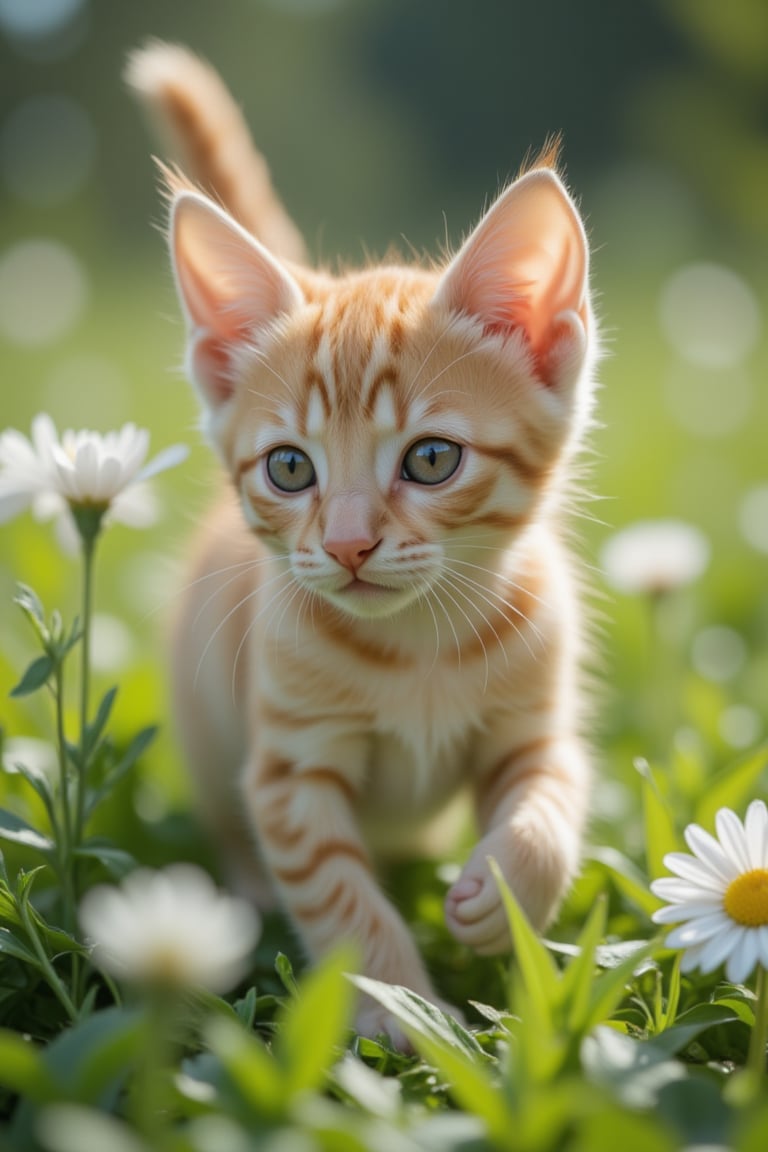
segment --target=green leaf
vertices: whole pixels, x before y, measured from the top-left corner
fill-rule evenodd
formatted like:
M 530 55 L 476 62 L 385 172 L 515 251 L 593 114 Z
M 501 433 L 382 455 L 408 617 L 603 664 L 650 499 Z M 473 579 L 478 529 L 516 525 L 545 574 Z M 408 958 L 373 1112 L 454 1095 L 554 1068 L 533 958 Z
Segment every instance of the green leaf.
M 276 1119 L 284 1113 L 287 1096 L 285 1084 L 280 1066 L 263 1043 L 255 1034 L 246 1032 L 240 1024 L 220 1016 L 211 1021 L 206 1030 L 206 1036 L 211 1050 L 221 1063 L 228 1078 L 246 1104 L 261 1118 Z
M 49 1068 L 65 1086 L 65 1099 L 85 1104 L 108 1104 L 116 1099 L 142 1050 L 145 1039 L 145 1023 L 140 1011 L 115 1006 L 93 1014 L 63 1034 L 49 1046 L 46 1063 Z
M 464 1049 L 446 1045 L 438 1039 L 409 1029 L 409 1035 L 420 1056 L 438 1070 L 447 1085 L 452 1097 L 462 1109 L 483 1119 L 490 1139 L 501 1147 L 511 1147 L 509 1142 L 510 1132 L 514 1130 L 516 1118 L 509 1101 L 488 1065 L 473 1059 Z
M 56 829 L 57 817 L 53 790 L 49 778 L 41 768 L 31 768 L 19 762 L 12 763 L 12 769 L 22 776 L 43 802 L 51 825 Z
M 650 892 L 647 880 L 629 859 L 613 847 L 592 847 L 588 856 L 608 871 L 618 891 L 649 917 L 660 905 L 661 901 Z
M 62 1103 L 46 1108 L 37 1124 L 37 1129 L 46 1149 L 52 1152 L 115 1152 L 150 1152 L 149 1147 L 123 1122 L 102 1113 L 73 1104 Z
M 138 862 L 131 854 L 114 846 L 111 842 L 96 838 L 91 838 L 83 843 L 74 854 L 78 858 L 98 860 L 107 870 L 113 878 L 120 880 L 137 868 Z
M 283 1067 L 288 1091 L 292 1094 L 321 1087 L 328 1065 L 333 1062 L 334 1053 L 349 1025 L 352 1005 L 352 991 L 345 973 L 356 964 L 353 950 L 343 945 L 327 956 L 320 965 L 302 978 L 297 996 L 289 1001 L 281 1014 L 280 1025 L 274 1044 L 274 1054 Z
M 583 1070 L 591 1081 L 608 1090 L 629 1108 L 652 1109 L 656 1106 L 661 1091 L 671 1084 L 686 1078 L 687 1073 L 683 1065 L 660 1051 L 649 1047 L 647 1042 L 633 1039 L 607 1026 L 601 1026 L 584 1039 L 581 1050 Z
M 628 984 L 645 957 L 651 953 L 655 945 L 652 940 L 642 949 L 635 950 L 619 964 L 612 968 L 603 970 L 594 980 L 590 992 L 589 1008 L 583 1026 L 585 1031 L 590 1030 L 608 1019 L 623 997 Z
M 646 1042 L 650 1049 L 663 1055 L 670 1056 L 682 1051 L 703 1032 L 712 1027 L 739 1020 L 738 1014 L 726 1006 L 707 1003 L 701 1003 L 680 1015 L 675 1023 Z
M 275 959 L 275 969 L 283 985 L 288 992 L 293 995 L 298 994 L 299 988 L 298 984 L 294 975 L 291 963 L 288 957 L 281 952 L 278 952 Z
M 46 684 L 55 669 L 55 664 L 51 656 L 45 654 L 38 657 L 28 666 L 21 679 L 10 692 L 10 696 L 18 698 L 32 694 Z
M 665 874 L 664 856 L 680 848 L 680 841 L 669 806 L 662 796 L 655 779 L 652 768 L 645 760 L 637 760 L 635 765 L 642 779 L 641 790 L 643 803 L 646 859 L 646 866 L 649 877 L 659 877 Z
M 708 783 L 705 791 L 696 807 L 695 821 L 707 828 L 713 827 L 716 811 L 725 806 L 737 812 L 742 811 L 749 801 L 758 794 L 758 782 L 768 766 L 768 745 L 763 745 L 745 758 L 738 760 L 715 775 Z
M 402 1024 L 411 1039 L 419 1037 L 433 1041 L 447 1048 L 457 1048 L 473 1059 L 486 1062 L 492 1059 L 483 1050 L 474 1036 L 455 1019 L 407 988 L 382 982 L 361 975 L 352 975 L 348 978 L 363 992 L 369 995 L 395 1016 Z
M 589 1011 L 590 997 L 595 976 L 596 958 L 596 949 L 605 932 L 607 905 L 606 897 L 602 895 L 596 902 L 578 939 L 579 953 L 568 965 L 561 979 L 561 986 L 568 1029 L 572 1032 L 581 1032 Z
M 41 636 L 45 633 L 45 618 L 43 606 L 34 590 L 26 584 L 19 582 L 17 586 L 17 591 L 13 601 L 28 618 Z
M 0 926 L 0 953 L 19 959 L 32 966 L 38 969 L 39 965 L 38 958 L 30 948 L 7 928 Z
M 43 1065 L 42 1052 L 29 1040 L 12 1031 L 0 1029 L 0 1084 L 9 1091 L 23 1095 L 28 1099 L 38 1102 L 53 1098 L 54 1091 L 52 1081 Z
M 536 1018 L 551 1032 L 553 1024 L 552 1006 L 557 1003 L 559 992 L 559 982 L 557 969 L 550 954 L 530 924 L 507 884 L 495 860 L 489 858 L 489 864 L 497 883 L 503 900 L 513 942 L 515 960 L 519 968 L 527 999 Z
M 148 726 L 139 732 L 129 745 L 125 752 L 118 762 L 107 775 L 105 779 L 99 787 L 89 791 L 86 800 L 86 815 L 90 816 L 93 812 L 105 799 L 111 795 L 117 785 L 133 767 L 137 761 L 155 737 L 158 731 L 158 726 Z
M 19 844 L 48 856 L 55 854 L 56 846 L 53 840 L 39 832 L 21 818 L 5 809 L 0 809 L 0 839 Z
M 84 740 L 85 760 L 89 761 L 102 735 L 110 716 L 118 690 L 116 686 L 109 689 L 105 694 L 100 703 L 94 720 L 85 727 Z

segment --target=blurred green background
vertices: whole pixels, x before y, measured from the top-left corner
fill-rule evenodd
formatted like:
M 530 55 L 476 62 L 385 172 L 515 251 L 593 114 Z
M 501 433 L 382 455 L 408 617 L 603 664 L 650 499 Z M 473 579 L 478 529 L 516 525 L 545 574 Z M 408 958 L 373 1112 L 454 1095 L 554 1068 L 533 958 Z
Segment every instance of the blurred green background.
M 589 488 L 599 495 L 576 523 L 587 568 L 599 569 L 601 545 L 620 527 L 639 518 L 678 517 L 697 525 L 712 542 L 710 568 L 693 589 L 677 596 L 658 630 L 646 603 L 611 591 L 594 571 L 601 690 L 596 735 L 604 766 L 593 835 L 632 846 L 636 797 L 633 755 L 692 757 L 693 783 L 764 737 L 768 707 L 768 394 L 765 323 L 768 288 L 768 5 L 762 0 L 637 0 L 632 5 L 570 0 L 219 0 L 0 0 L 0 425 L 28 431 L 32 416 L 46 409 L 59 426 L 108 430 L 130 419 L 150 429 L 155 450 L 182 439 L 194 447 L 188 463 L 156 481 L 164 512 L 158 528 L 138 534 L 117 526 L 104 538 L 99 559 L 97 664 L 104 687 L 119 678 L 118 730 L 159 719 L 165 731 L 125 799 L 124 820 L 157 827 L 173 851 L 172 813 L 187 801 L 166 706 L 163 636 L 180 553 L 215 480 L 211 457 L 199 442 L 194 404 L 179 371 L 182 333 L 159 225 L 163 220 L 150 155 L 156 146 L 120 80 L 128 50 L 152 36 L 183 41 L 214 62 L 241 103 L 286 203 L 318 259 L 360 261 L 395 244 L 405 253 L 455 244 L 525 157 L 554 132 L 563 132 L 566 173 L 587 220 L 594 251 L 593 280 L 606 350 Z M 77 611 L 78 563 L 61 556 L 50 530 L 25 517 L 0 528 L 0 720 L 7 733 L 45 736 L 50 719 L 44 698 L 14 705 L 6 694 L 32 654 L 32 638 L 10 601 L 17 579 L 33 584 L 48 606 Z

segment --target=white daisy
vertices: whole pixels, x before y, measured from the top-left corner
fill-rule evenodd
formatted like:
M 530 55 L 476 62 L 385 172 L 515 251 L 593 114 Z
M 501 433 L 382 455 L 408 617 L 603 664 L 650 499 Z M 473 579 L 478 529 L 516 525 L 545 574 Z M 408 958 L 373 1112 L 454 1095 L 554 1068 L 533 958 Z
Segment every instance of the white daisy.
M 703 533 L 692 525 L 673 519 L 662 519 L 637 522 L 621 530 L 609 539 L 602 549 L 601 565 L 607 580 L 618 591 L 629 593 L 663 593 L 690 583 L 703 573 L 709 561 L 710 545 Z
M 259 921 L 254 909 L 244 900 L 219 892 L 206 872 L 191 864 L 174 864 L 159 872 L 141 868 L 130 874 L 119 887 L 103 885 L 88 891 L 80 906 L 80 922 L 94 949 L 94 960 L 112 975 L 139 983 L 183 987 L 203 986 L 219 993 L 230 989 L 246 971 L 248 957 L 258 937 Z
M 763 801 L 752 801 L 743 824 L 733 811 L 723 807 L 716 815 L 716 839 L 694 823 L 685 830 L 685 839 L 693 854 L 674 852 L 664 857 L 664 864 L 676 877 L 655 880 L 651 885 L 653 894 L 670 903 L 653 914 L 655 923 L 679 925 L 667 937 L 666 946 L 684 950 L 681 967 L 685 973 L 698 967 L 705 974 L 725 963 L 727 979 L 735 983 L 743 983 L 758 964 L 768 971 L 768 811 Z
M 39 414 L 32 422 L 30 440 L 15 429 L 7 429 L 0 434 L 0 523 L 8 521 L 30 506 L 38 519 L 57 518 L 62 544 L 70 546 L 75 528 L 73 511 L 88 509 L 102 510 L 109 519 L 142 528 L 156 519 L 156 505 L 150 486 L 145 483 L 150 477 L 182 461 L 188 453 L 184 445 L 171 446 L 145 465 L 149 441 L 148 432 L 129 422 L 119 431 L 104 435 L 86 430 L 66 430 L 60 439 L 55 426 L 48 414 Z

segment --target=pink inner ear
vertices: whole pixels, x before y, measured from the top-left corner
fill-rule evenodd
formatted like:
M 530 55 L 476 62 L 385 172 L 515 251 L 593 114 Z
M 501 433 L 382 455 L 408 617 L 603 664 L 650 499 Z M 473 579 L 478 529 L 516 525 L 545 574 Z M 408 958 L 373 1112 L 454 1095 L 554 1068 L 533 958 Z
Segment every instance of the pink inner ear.
M 563 340 L 563 325 L 558 321 L 563 313 L 576 313 L 586 330 L 588 322 L 587 285 L 588 255 L 585 234 L 574 205 L 556 175 L 548 170 L 534 170 L 507 190 L 478 225 L 444 275 L 435 300 L 478 318 L 489 333 L 502 334 L 523 330 L 545 383 L 551 383 L 546 374 L 553 345 Z
M 254 340 L 280 316 L 298 306 L 302 300 L 300 289 L 294 280 L 262 246 L 219 208 L 200 194 L 187 192 L 179 195 L 174 205 L 170 238 L 177 288 L 188 322 L 188 366 L 207 403 L 215 407 L 231 397 L 236 387 L 231 367 L 239 347 Z

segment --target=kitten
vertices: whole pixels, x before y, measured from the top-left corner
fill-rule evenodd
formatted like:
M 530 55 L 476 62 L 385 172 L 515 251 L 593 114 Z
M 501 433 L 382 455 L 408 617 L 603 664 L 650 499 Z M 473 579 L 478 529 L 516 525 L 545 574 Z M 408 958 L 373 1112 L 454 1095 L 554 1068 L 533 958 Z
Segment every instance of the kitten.
M 576 208 L 548 155 L 502 193 L 454 257 L 441 268 L 374 266 L 338 275 L 306 267 L 299 237 L 278 202 L 231 97 L 213 72 L 183 49 L 155 43 L 133 56 L 128 79 L 182 147 L 196 179 L 222 199 L 218 204 L 177 174 L 168 174 L 171 264 L 187 328 L 187 372 L 200 397 L 204 430 L 224 463 L 230 484 L 201 529 L 175 631 L 175 704 L 201 807 L 234 882 L 262 901 L 275 891 L 312 957 L 348 936 L 357 942 L 363 972 L 439 1002 L 407 927 L 375 879 L 377 855 L 397 849 L 462 791 L 474 798 L 480 838 L 444 903 L 449 932 L 482 955 L 510 949 L 507 923 L 488 859 L 494 857 L 532 922 L 540 929 L 550 921 L 577 868 L 589 793 L 589 759 L 580 736 L 580 614 L 571 564 L 561 541 L 560 512 L 576 449 L 589 422 L 597 335 L 589 301 L 587 240 Z M 356 1023 L 362 1032 L 400 1034 L 383 1008 L 364 1000 Z

